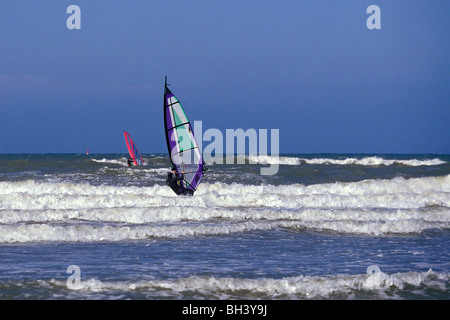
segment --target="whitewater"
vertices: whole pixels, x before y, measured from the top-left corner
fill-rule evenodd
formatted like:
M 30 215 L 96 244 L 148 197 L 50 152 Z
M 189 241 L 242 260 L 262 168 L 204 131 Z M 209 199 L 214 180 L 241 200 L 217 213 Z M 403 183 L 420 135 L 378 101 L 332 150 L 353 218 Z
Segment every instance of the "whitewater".
M 164 154 L 144 155 L 145 166 L 128 168 L 125 154 L 85 155 L 72 154 L 23 155 L 0 155 L 0 299 L 328 299 L 448 299 L 450 253 L 450 157 L 446 155 L 285 155 L 278 157 L 237 156 L 234 164 L 211 164 L 194 197 L 177 197 L 164 181 L 170 165 Z M 66 268 L 76 264 L 83 272 L 79 290 L 68 289 Z M 279 172 L 273 176 L 260 176 L 260 168 L 274 163 L 279 164 Z M 375 275 L 366 272 L 371 265 L 382 270 Z

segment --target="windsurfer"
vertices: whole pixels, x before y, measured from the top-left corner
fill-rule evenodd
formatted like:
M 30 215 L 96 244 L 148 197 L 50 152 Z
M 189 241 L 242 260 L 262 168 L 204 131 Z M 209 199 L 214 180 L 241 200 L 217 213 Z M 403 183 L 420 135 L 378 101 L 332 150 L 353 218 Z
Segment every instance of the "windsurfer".
M 134 161 L 133 160 L 130 156 L 127 161 L 128 166 L 132 166 Z
M 168 176 L 166 182 L 169 187 L 178 195 L 180 195 L 182 192 L 181 182 L 182 178 L 180 177 L 179 176 L 173 168 L 172 171 L 168 173 Z
M 185 190 L 182 186 L 181 182 L 184 178 L 183 174 L 177 174 L 174 168 L 172 168 L 172 171 L 168 173 L 168 177 L 166 180 L 167 185 L 178 195 L 188 195 L 192 196 L 194 192 L 192 190 L 185 188 Z

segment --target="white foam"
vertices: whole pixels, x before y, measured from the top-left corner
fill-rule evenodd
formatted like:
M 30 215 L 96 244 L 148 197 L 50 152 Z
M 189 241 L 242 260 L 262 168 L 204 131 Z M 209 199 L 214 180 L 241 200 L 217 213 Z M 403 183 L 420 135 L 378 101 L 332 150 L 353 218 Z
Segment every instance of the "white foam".
M 102 223 L 101 225 L 96 224 L 76 223 L 65 225 L 46 223 L 0 225 L 0 243 L 19 243 L 40 241 L 87 242 L 136 240 L 143 240 L 153 238 L 173 238 L 199 236 L 215 236 L 254 231 L 284 229 L 300 230 L 307 229 L 322 231 L 333 231 L 343 233 L 369 235 L 378 235 L 397 233 L 401 234 L 416 233 L 431 229 L 450 227 L 450 222 L 434 221 L 420 221 L 409 219 L 399 219 L 387 220 L 379 219 L 375 221 L 344 219 L 338 216 L 338 220 L 330 220 L 322 218 L 315 218 L 310 220 L 302 219 L 290 221 L 282 221 L 278 220 L 268 221 L 262 220 L 256 221 L 211 222 L 193 223 L 179 222 L 175 224 L 127 225 Z
M 410 179 L 396 178 L 389 180 L 369 180 L 347 183 L 341 182 L 306 186 L 300 185 L 288 185 L 274 186 L 270 185 L 250 186 L 239 184 L 203 183 L 194 197 L 178 197 L 166 185 L 156 185 L 149 187 L 124 187 L 63 182 L 57 183 L 28 181 L 0 182 L 0 242 L 57 241 L 119 241 L 129 239 L 144 239 L 152 237 L 178 237 L 200 235 L 219 235 L 256 230 L 272 230 L 283 228 L 295 230 L 310 229 L 324 231 L 372 235 L 419 233 L 431 229 L 450 229 L 450 175 L 442 177 L 430 177 Z
M 376 156 L 366 157 L 360 158 L 350 157 L 342 159 L 322 158 L 306 158 L 282 156 L 256 155 L 245 156 L 251 163 L 266 164 L 293 165 L 299 165 L 302 163 L 317 165 L 349 165 L 372 166 L 389 166 L 394 165 L 417 166 L 433 166 L 447 163 L 438 158 L 421 160 L 417 159 L 404 160 L 400 159 L 386 159 Z
M 137 293 L 150 297 L 161 297 L 182 299 L 188 297 L 196 299 L 207 297 L 211 299 L 240 299 L 244 298 L 257 299 L 328 299 L 332 298 L 341 299 L 354 299 L 370 297 L 377 299 L 401 299 L 405 295 L 409 294 L 417 295 L 418 291 L 426 295 L 426 289 L 433 289 L 445 293 L 445 287 L 450 278 L 449 273 L 438 273 L 430 270 L 426 272 L 411 272 L 397 273 L 389 275 L 382 272 L 376 275 L 361 274 L 351 275 L 321 276 L 297 276 L 278 279 L 272 278 L 255 278 L 257 279 L 206 276 L 192 276 L 184 278 L 164 280 L 160 279 L 133 281 L 104 281 L 93 279 L 82 280 L 74 294 L 93 293 L 102 293 L 108 296 L 111 292 L 128 294 Z M 65 288 L 66 283 L 62 281 L 52 280 L 42 285 L 54 285 Z
M 238 222 L 219 224 L 198 224 L 200 225 L 182 223 L 175 225 L 128 226 L 107 225 L 95 226 L 83 224 L 63 226 L 46 224 L 38 224 L 0 225 L 0 243 L 28 242 L 39 241 L 58 241 L 79 242 L 135 240 L 140 240 L 152 238 L 174 238 L 201 235 L 224 235 L 238 232 L 242 232 L 256 230 L 266 230 L 275 227 L 276 223 L 253 222 L 248 221 L 246 222 Z
M 90 159 L 93 161 L 99 163 L 112 164 L 119 165 L 127 167 L 128 165 L 127 160 L 126 158 L 118 159 L 109 159 L 104 158 L 100 159 Z
M 178 197 L 166 186 L 155 185 L 151 187 L 137 187 L 95 186 L 83 184 L 65 182 L 59 183 L 39 183 L 31 180 L 15 182 L 0 182 L 0 210 L 29 210 L 107 208 L 130 207 L 171 206 L 216 207 L 229 208 L 267 208 L 288 209 L 311 208 L 383 208 L 396 209 L 423 208 L 429 206 L 450 207 L 450 175 L 443 177 L 433 177 L 409 179 L 399 178 L 388 180 L 368 180 L 346 183 L 341 182 L 306 186 L 297 184 L 276 186 L 266 185 L 256 186 L 252 185 L 213 183 L 203 183 L 197 192 L 195 197 Z
M 301 161 L 301 159 L 296 157 L 275 156 L 263 155 L 250 155 L 245 157 L 251 162 L 249 163 L 268 164 L 290 165 L 300 165 Z

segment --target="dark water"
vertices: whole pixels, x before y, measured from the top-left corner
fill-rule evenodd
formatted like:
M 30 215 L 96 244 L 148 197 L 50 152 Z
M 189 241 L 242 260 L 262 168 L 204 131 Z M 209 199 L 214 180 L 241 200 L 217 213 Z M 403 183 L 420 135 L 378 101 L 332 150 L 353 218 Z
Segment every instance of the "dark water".
M 234 164 L 211 164 L 194 197 L 178 197 L 164 184 L 169 162 L 165 155 L 143 155 L 147 165 L 128 169 L 125 155 L 114 154 L 90 155 L 61 154 L 39 155 L 0 155 L 0 299 L 449 299 L 450 233 L 450 155 L 288 155 L 245 159 L 246 164 L 236 164 L 239 157 L 234 158 Z M 276 175 L 261 175 L 261 168 L 277 167 Z

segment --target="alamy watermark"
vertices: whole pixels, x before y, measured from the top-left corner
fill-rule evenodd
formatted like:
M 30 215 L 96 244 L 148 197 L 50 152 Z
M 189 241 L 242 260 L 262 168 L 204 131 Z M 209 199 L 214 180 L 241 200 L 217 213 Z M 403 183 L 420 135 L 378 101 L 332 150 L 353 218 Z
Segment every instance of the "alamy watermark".
M 366 22 L 366 25 L 369 30 L 380 29 L 381 29 L 381 10 L 379 6 L 375 5 L 371 5 L 367 8 L 366 12 L 367 14 L 371 14 L 368 18 Z
M 72 274 L 67 278 L 66 285 L 68 289 L 73 290 L 79 290 L 81 287 L 81 270 L 79 266 L 75 265 L 71 265 L 67 268 L 66 273 Z
M 366 273 L 368 276 L 364 283 L 363 282 L 363 287 L 367 289 L 374 289 L 379 288 L 383 285 L 385 280 L 390 278 L 382 272 L 379 266 L 375 265 L 372 265 L 367 268 Z
M 71 5 L 67 7 L 66 13 L 71 15 L 67 18 L 66 23 L 67 29 L 72 30 L 81 30 L 81 8 L 77 5 Z M 366 21 L 366 25 L 369 30 L 381 29 L 381 10 L 379 6 L 375 5 L 371 5 L 366 9 L 366 13 L 370 15 Z
M 210 128 L 203 132 L 202 121 L 194 121 L 193 134 L 203 155 L 203 159 L 206 164 L 245 164 L 246 160 L 250 164 L 257 164 L 260 157 L 265 157 L 268 167 L 261 167 L 260 171 L 261 175 L 274 175 L 278 172 L 279 166 L 279 129 L 270 129 L 270 143 L 269 140 L 269 129 L 258 129 L 250 128 L 244 131 L 242 128 L 234 129 L 225 129 L 225 136 L 220 129 Z M 185 142 L 189 141 L 191 133 L 189 127 L 189 131 L 185 130 L 173 130 L 169 137 L 172 146 L 172 154 L 179 153 L 174 142 L 178 142 L 179 146 L 188 146 L 182 149 L 188 150 L 190 145 Z M 196 157 L 194 153 L 183 152 L 182 157 L 183 164 L 191 164 L 196 163 Z M 270 161 L 267 161 L 267 157 L 270 157 Z M 270 153 L 267 152 L 270 148 Z

